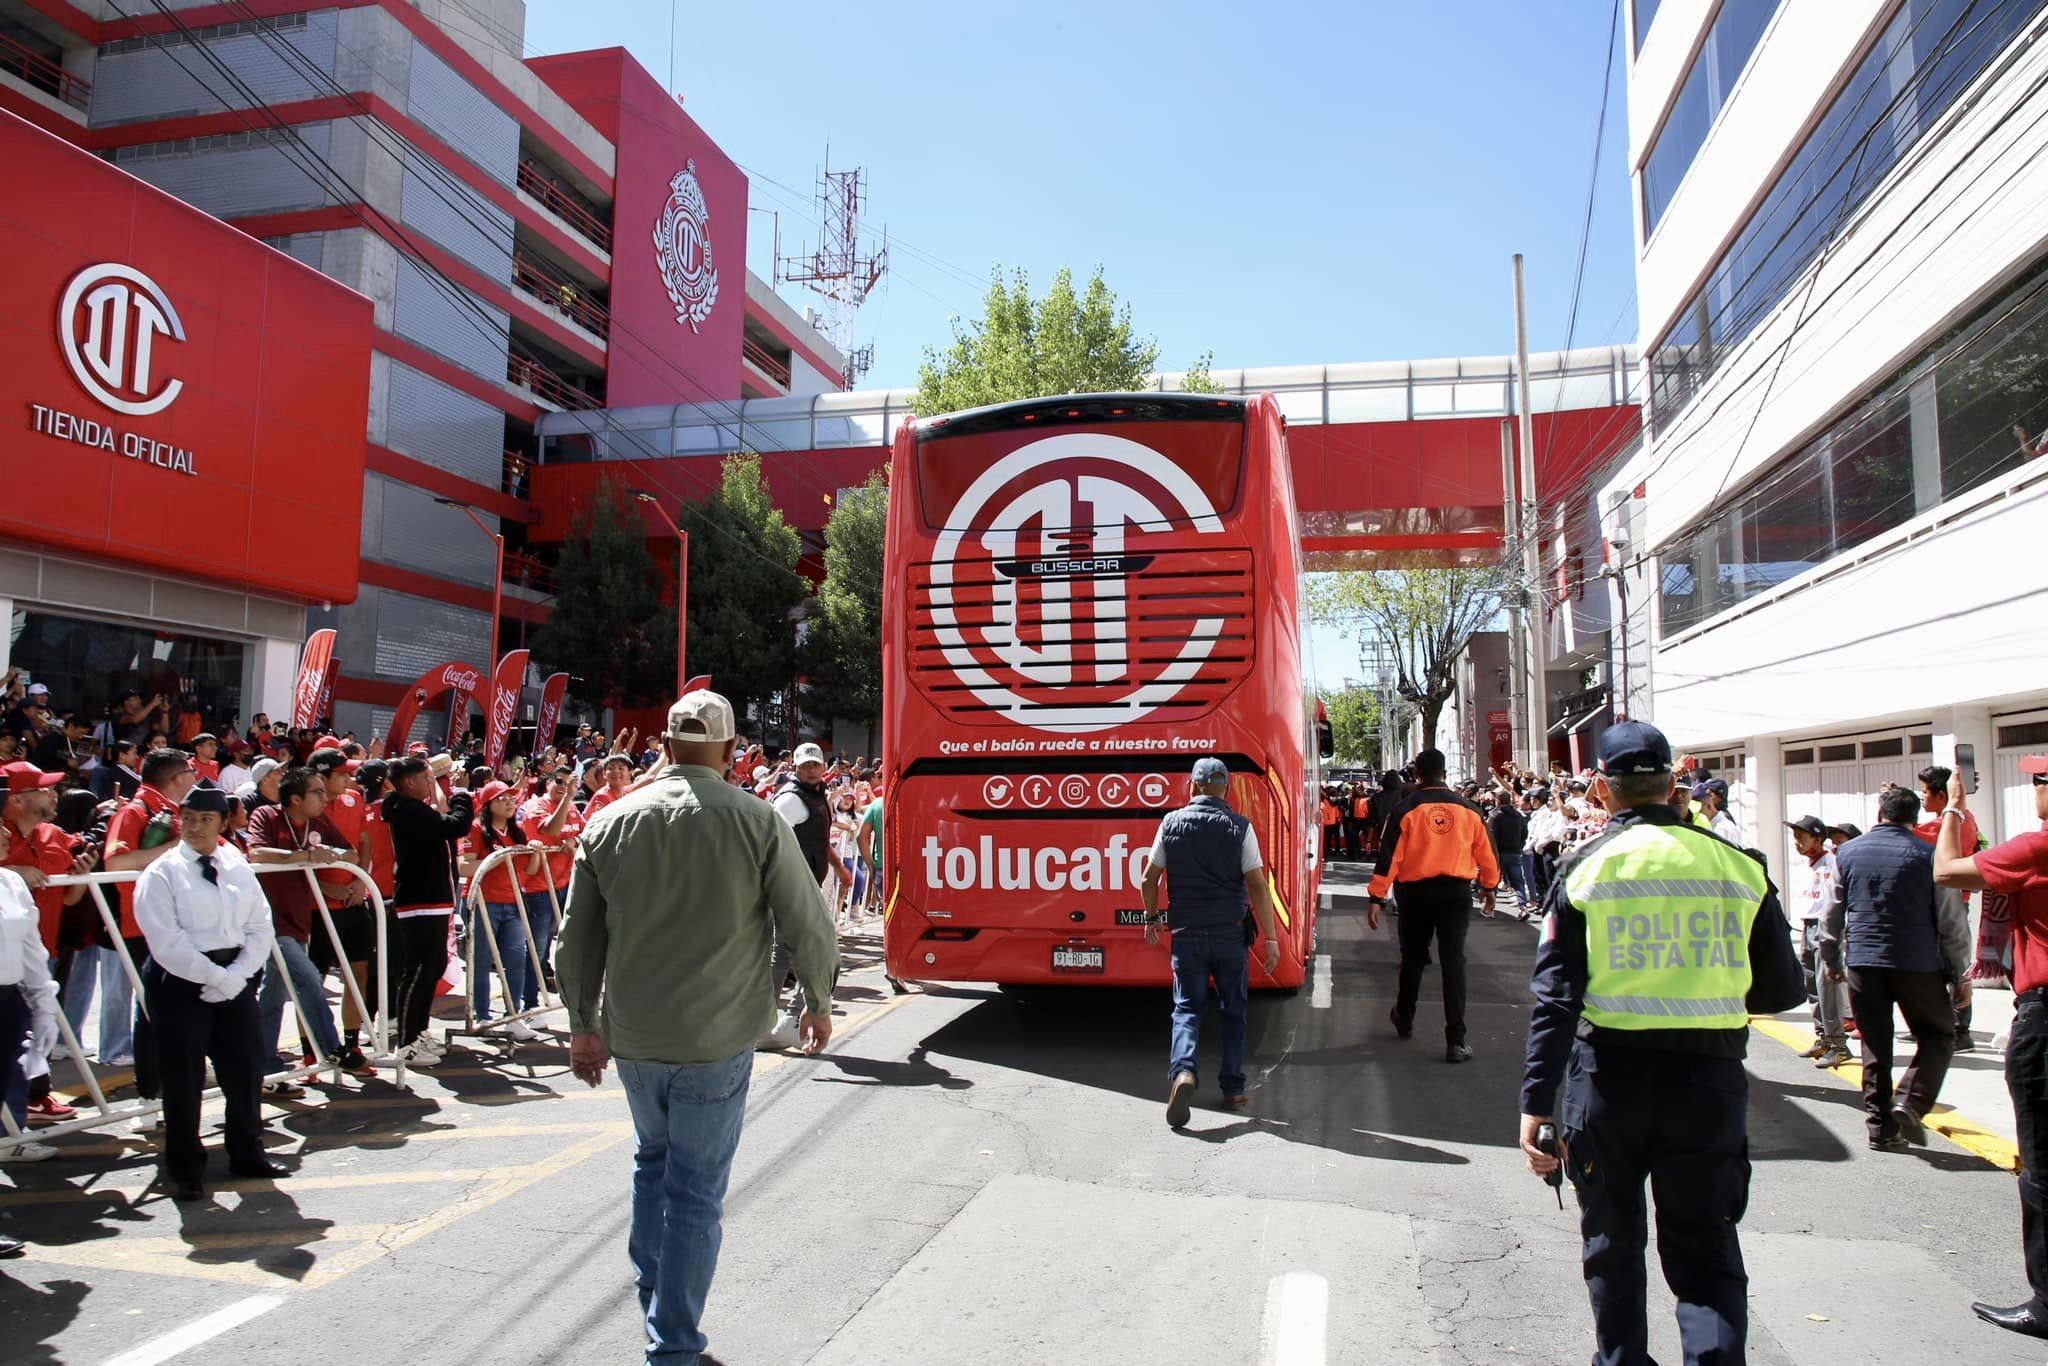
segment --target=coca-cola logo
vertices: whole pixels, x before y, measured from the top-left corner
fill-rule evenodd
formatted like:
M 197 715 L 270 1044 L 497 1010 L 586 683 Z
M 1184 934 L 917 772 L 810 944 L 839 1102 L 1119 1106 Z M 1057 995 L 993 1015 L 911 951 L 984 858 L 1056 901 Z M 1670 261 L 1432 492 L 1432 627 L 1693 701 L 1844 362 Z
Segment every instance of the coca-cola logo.
M 492 722 L 495 735 L 502 737 L 508 734 L 519 698 L 519 691 L 515 688 L 499 688 L 493 699 L 493 715 Z
M 295 712 L 297 716 L 304 719 L 302 724 L 311 724 L 317 717 L 317 710 L 324 683 L 324 673 L 308 670 L 302 672 L 297 682 Z
M 456 691 L 466 693 L 475 693 L 481 680 L 478 670 L 450 664 L 444 669 L 442 679 L 444 686 Z

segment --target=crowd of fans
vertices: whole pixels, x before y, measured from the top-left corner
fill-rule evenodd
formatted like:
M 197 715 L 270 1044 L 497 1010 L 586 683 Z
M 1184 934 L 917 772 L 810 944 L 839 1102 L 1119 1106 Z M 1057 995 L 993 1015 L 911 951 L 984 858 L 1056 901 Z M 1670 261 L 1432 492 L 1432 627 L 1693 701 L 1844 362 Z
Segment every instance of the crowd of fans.
M 97 715 L 58 706 L 48 687 L 12 670 L 0 683 L 0 774 L 6 790 L 0 860 L 28 885 L 63 1015 L 103 1068 L 132 1068 L 135 1092 L 151 1100 L 162 1096 L 158 1053 L 133 985 L 150 960 L 130 883 L 102 887 L 50 882 L 68 875 L 142 870 L 178 843 L 181 811 L 195 787 L 224 794 L 222 837 L 259 870 L 286 975 L 271 961 L 261 968 L 259 1027 L 267 1097 L 303 1094 L 287 1073 L 330 1060 L 358 1076 L 375 1071 L 363 1048 L 378 970 L 391 974 L 394 1014 L 424 1023 L 434 996 L 467 987 L 473 1021 L 516 1042 L 538 1037 L 523 1018 L 554 985 L 552 951 L 579 831 L 615 799 L 649 781 L 662 762 L 654 737 L 607 735 L 588 724 L 493 773 L 477 751 L 432 753 L 424 742 L 387 757 L 383 741 L 252 717 L 246 730 L 209 724 L 193 699 L 127 692 Z M 829 815 L 821 892 L 840 930 L 860 930 L 878 914 L 883 786 L 880 768 L 861 757 L 826 760 L 816 744 L 777 754 L 742 740 L 727 778 L 800 826 L 814 808 Z M 455 901 L 469 905 L 471 877 L 482 870 L 479 913 L 449 918 L 450 952 L 410 957 L 396 941 L 377 962 L 377 932 L 362 872 L 405 923 L 388 805 L 401 776 L 423 765 L 433 782 L 418 787 L 443 822 L 460 812 L 468 833 L 452 844 Z M 78 1112 L 50 1089 L 50 1065 L 70 1060 L 63 1043 L 47 1039 L 24 1060 L 27 1095 L 9 1098 L 14 1125 L 60 1123 Z M 412 1066 L 432 1065 L 446 1045 L 400 1023 L 397 1042 Z M 57 1150 L 33 1141 L 0 1151 L 0 1162 L 39 1161 Z M 296 1048 L 282 1036 L 287 1015 L 298 1020 Z M 407 969 L 423 961 L 434 976 L 422 984 Z M 153 1115 L 136 1121 L 138 1131 L 161 1125 Z M 449 961 L 467 964 L 461 985 Z

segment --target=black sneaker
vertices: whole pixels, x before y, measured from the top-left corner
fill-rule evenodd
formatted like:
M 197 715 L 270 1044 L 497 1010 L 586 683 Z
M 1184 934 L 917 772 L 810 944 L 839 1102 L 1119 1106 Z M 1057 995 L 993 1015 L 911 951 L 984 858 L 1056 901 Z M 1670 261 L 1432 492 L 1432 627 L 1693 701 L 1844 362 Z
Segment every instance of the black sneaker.
M 1475 1052 L 1469 1045 L 1462 1043 L 1452 1043 L 1447 1045 L 1446 1052 L 1446 1061 L 1455 1064 L 1467 1062 L 1473 1058 Z
M 1412 1038 L 1413 1032 L 1412 1024 L 1404 1025 L 1398 1016 L 1398 1009 L 1390 1010 L 1389 1018 L 1398 1039 L 1405 1040 Z
M 1891 1112 L 1891 1118 L 1896 1129 L 1902 1139 L 1911 1144 L 1925 1145 L 1927 1141 L 1926 1130 L 1921 1118 L 1902 1106 L 1894 1106 Z
M 1896 1133 L 1891 1133 L 1872 1137 L 1868 1141 L 1868 1146 L 1871 1151 L 1892 1153 L 1910 1151 L 1910 1145 L 1903 1135 Z

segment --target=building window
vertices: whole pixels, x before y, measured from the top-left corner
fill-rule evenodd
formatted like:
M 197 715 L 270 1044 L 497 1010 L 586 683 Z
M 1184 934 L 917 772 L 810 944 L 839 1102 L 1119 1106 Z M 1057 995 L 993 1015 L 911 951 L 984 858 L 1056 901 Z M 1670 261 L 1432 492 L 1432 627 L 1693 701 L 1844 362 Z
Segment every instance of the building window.
M 1646 36 L 1653 23 L 1661 0 L 1632 0 L 1633 24 L 1635 50 L 1639 53 Z
M 1815 753 L 1812 748 L 1786 749 L 1783 754 L 1783 763 L 1787 766 L 1811 765 L 1815 760 Z
M 2048 447 L 2023 448 L 2015 428 L 2024 429 L 2033 444 L 2048 436 L 2048 265 L 2038 261 L 2030 275 L 1933 345 L 1855 411 L 1774 467 L 1662 551 L 1660 583 L 1662 634 L 1673 635 L 1805 573 L 1912 519 L 1919 512 L 2007 473 Z M 1912 457 L 1916 440 L 1934 448 L 1939 489 L 1918 486 Z M 1916 431 L 1911 391 L 1931 384 L 1936 403 L 1919 408 L 1919 422 L 1933 431 Z
M 84 712 L 96 723 L 131 689 L 148 698 L 161 693 L 175 713 L 183 698 L 193 698 L 207 726 L 215 730 L 243 723 L 242 690 L 245 647 L 242 643 L 79 619 L 32 609 L 17 614 L 18 629 L 9 662 L 24 669 L 34 682 L 48 684 L 57 715 L 74 710 Z
M 1724 356 L 1771 314 L 1830 240 L 1908 150 L 1951 106 L 2043 6 L 2043 0 L 1906 0 L 1713 268 L 1701 290 L 1651 350 L 1651 421 L 1660 434 L 1673 423 Z
M 1653 233 L 1780 4 L 1780 0 L 1726 0 L 1719 10 L 1646 157 L 1641 175 L 1645 238 Z

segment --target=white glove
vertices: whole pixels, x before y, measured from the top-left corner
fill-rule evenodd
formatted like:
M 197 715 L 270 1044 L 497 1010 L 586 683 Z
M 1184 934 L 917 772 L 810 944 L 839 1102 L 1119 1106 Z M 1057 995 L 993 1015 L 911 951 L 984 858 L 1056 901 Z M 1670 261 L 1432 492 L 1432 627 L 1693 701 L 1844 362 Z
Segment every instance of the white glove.
M 229 989 L 214 985 L 207 985 L 200 990 L 200 998 L 203 1002 L 215 1004 L 225 1003 L 233 999 L 238 992 L 239 988 Z
M 59 1032 L 54 1012 L 39 1012 L 34 1019 L 31 1038 L 31 1053 L 38 1058 L 47 1059 L 57 1044 Z

